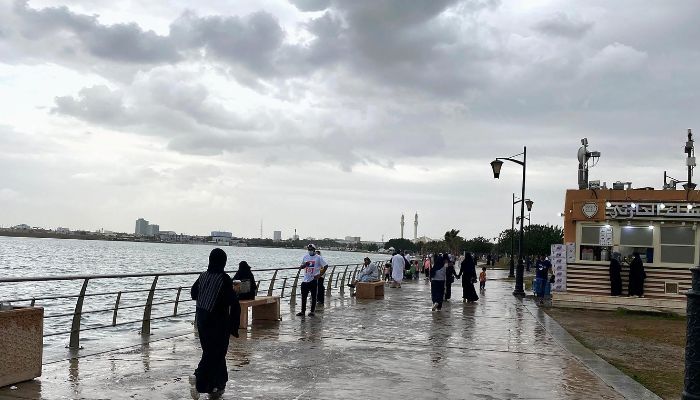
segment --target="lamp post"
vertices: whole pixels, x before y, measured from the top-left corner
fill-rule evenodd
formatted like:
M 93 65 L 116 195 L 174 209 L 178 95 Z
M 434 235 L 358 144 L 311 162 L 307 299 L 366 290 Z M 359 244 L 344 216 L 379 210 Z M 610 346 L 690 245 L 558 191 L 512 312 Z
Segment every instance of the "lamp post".
M 518 296 L 525 296 L 523 285 L 524 266 L 522 261 L 523 241 L 523 230 L 525 206 L 528 205 L 528 212 L 531 208 L 533 203 L 530 199 L 525 200 L 526 168 L 526 145 L 522 153 L 509 157 L 500 157 L 491 162 L 491 165 L 495 179 L 498 179 L 503 165 L 503 160 L 513 162 L 522 166 L 522 176 L 521 199 L 519 202 L 521 206 L 520 219 L 520 235 L 519 256 L 516 274 L 516 283 L 513 295 Z M 522 161 L 511 158 L 522 155 Z

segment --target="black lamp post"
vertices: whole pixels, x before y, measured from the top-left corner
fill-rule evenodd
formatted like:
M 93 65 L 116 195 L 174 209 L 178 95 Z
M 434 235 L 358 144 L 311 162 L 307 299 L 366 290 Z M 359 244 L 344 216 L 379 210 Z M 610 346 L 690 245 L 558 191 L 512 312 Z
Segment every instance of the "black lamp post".
M 522 161 L 509 157 L 500 157 L 491 162 L 494 178 L 498 179 L 500 176 L 500 172 L 503 165 L 503 160 L 511 161 L 522 166 L 522 177 L 521 200 L 517 201 L 521 204 L 520 223 L 520 234 L 519 255 L 516 276 L 516 283 L 513 295 L 518 296 L 524 296 L 525 294 L 523 286 L 524 264 L 523 266 L 522 256 L 524 235 L 523 227 L 524 221 L 524 212 L 527 203 L 528 211 L 530 211 L 533 203 L 531 200 L 525 198 L 526 168 L 526 147 L 525 145 L 523 153 L 512 156 L 514 157 L 522 155 L 523 159 Z M 513 265 L 511 260 L 511 266 Z

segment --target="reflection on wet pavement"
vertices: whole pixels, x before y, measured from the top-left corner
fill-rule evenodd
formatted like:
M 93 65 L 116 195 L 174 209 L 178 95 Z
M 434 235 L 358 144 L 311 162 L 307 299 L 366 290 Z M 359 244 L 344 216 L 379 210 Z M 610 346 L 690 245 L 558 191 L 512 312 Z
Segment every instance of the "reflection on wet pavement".
M 400 289 L 386 288 L 385 300 L 359 300 L 349 297 L 332 297 L 315 317 L 294 317 L 294 308 L 285 310 L 281 323 L 252 324 L 248 334 L 231 341 L 227 359 L 231 378 L 224 398 L 251 398 L 282 399 L 301 398 L 324 399 L 366 398 L 475 399 L 617 399 L 622 398 L 555 341 L 519 300 L 515 299 L 507 282 L 491 281 L 478 304 L 465 304 L 457 297 L 445 305 L 442 312 L 431 312 L 429 286 L 421 281 L 406 284 Z M 175 338 L 147 343 L 120 350 L 45 365 L 43 377 L 20 385 L 18 390 L 0 389 L 0 398 L 40 398 L 183 399 L 189 396 L 187 377 L 193 370 L 200 357 L 198 340 L 191 331 Z M 453 296 L 461 296 L 461 287 L 454 285 Z

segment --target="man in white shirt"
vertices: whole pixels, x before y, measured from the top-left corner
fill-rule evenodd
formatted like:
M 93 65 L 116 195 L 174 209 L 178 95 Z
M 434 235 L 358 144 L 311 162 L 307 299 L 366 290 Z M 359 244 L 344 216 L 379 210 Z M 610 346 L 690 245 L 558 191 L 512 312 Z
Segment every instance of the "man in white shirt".
M 306 311 L 307 296 L 311 294 L 311 307 L 308 316 L 314 316 L 317 299 L 317 294 L 318 280 L 320 277 L 322 266 L 326 264 L 322 257 L 315 253 L 316 248 L 312 243 L 307 246 L 308 253 L 303 258 L 299 269 L 304 269 L 304 275 L 301 287 L 302 307 L 301 311 L 295 315 L 303 317 Z
M 400 252 L 394 251 L 394 254 L 391 260 L 392 270 L 392 283 L 389 287 L 396 287 L 400 288 L 404 275 L 406 265 L 404 256 Z

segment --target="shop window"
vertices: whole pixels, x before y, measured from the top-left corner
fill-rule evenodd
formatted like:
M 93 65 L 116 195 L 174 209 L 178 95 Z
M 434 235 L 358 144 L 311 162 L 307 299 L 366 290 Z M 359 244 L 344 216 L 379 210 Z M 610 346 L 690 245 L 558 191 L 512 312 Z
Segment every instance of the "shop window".
M 586 225 L 581 227 L 581 234 L 579 259 L 583 261 L 608 261 L 610 257 L 611 247 L 606 245 L 601 245 L 601 241 L 605 241 L 606 233 L 607 232 L 611 239 L 612 232 L 612 228 L 608 227 Z
M 639 253 L 641 258 L 644 263 L 654 263 L 654 254 L 653 241 L 654 229 L 647 227 L 623 226 L 620 232 L 620 252 L 623 258 L 627 262 L 631 262 L 632 257 L 635 252 Z
M 694 264 L 695 260 L 695 231 L 692 227 L 680 226 L 674 227 L 661 227 L 661 251 L 660 262 L 667 263 Z

